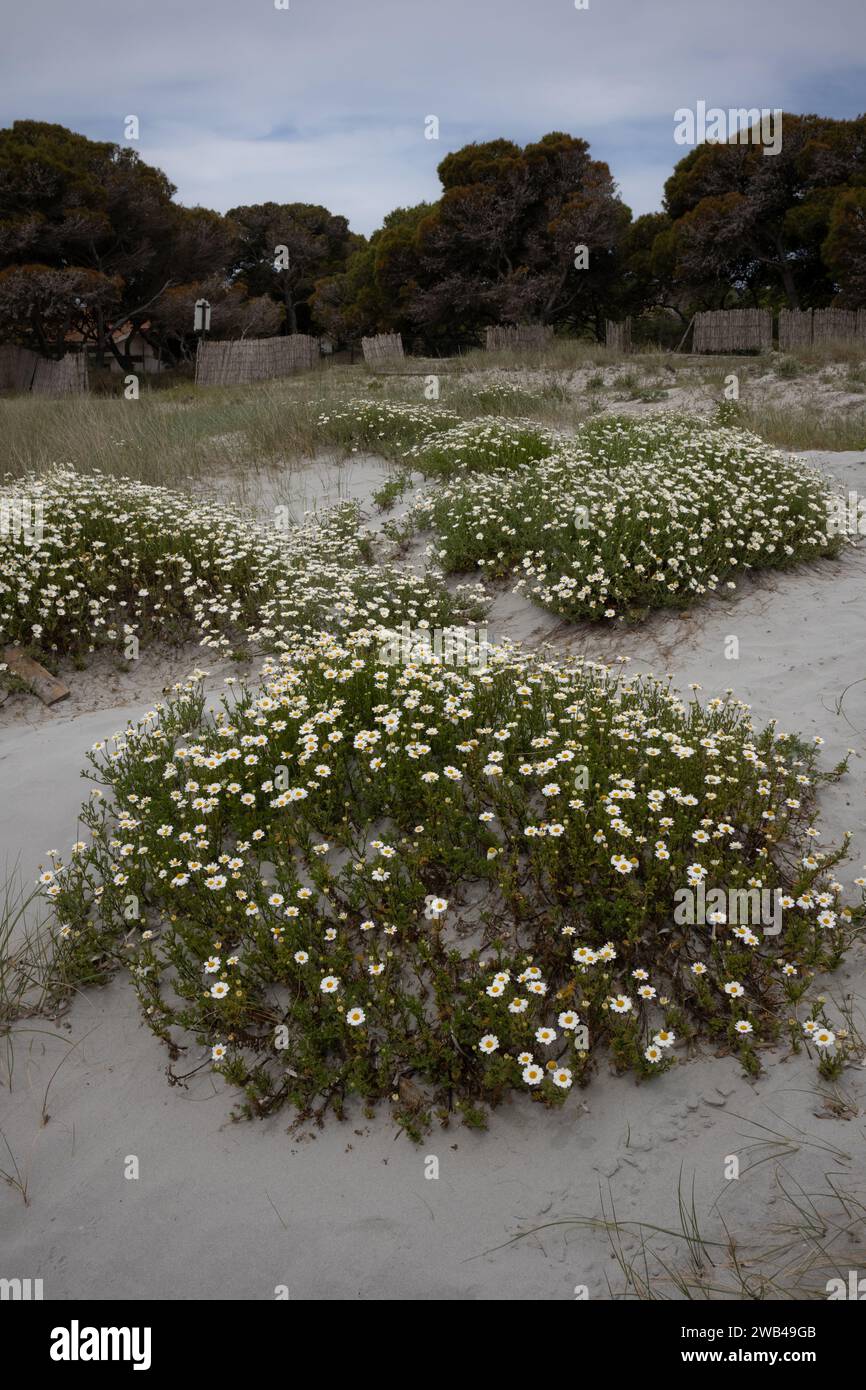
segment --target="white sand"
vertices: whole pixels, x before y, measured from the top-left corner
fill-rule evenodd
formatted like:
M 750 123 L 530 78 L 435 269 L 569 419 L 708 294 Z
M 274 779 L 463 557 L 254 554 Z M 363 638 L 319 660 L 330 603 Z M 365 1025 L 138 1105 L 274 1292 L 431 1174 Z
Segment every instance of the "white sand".
M 792 1219 L 777 1182 L 804 1188 L 832 1221 L 843 1213 L 826 1195 L 829 1171 L 837 1185 L 865 1197 L 863 1115 L 866 1110 L 866 1069 L 851 1066 L 834 1087 L 821 1082 L 811 1060 L 767 1051 L 765 1076 L 751 1084 L 731 1058 L 685 1061 L 649 1086 L 601 1073 L 556 1115 L 523 1099 L 493 1113 L 488 1134 L 438 1129 L 418 1147 L 396 1135 L 386 1114 L 287 1136 L 288 1113 L 256 1125 L 228 1121 L 232 1095 L 204 1069 L 185 1089 L 166 1084 L 166 1052 L 141 1025 L 132 991 L 121 979 L 79 998 L 59 1027 L 36 1019 L 17 1034 L 12 1094 L 2 1092 L 0 1124 L 28 1185 L 29 1207 L 12 1188 L 0 1186 L 3 1234 L 0 1276 L 43 1278 L 46 1298 L 268 1299 L 279 1284 L 302 1299 L 570 1299 L 582 1283 L 594 1298 L 622 1292 L 623 1279 L 604 1233 L 559 1223 L 491 1254 L 517 1233 L 568 1217 L 597 1217 L 614 1206 L 618 1218 L 676 1228 L 679 1173 L 709 1236 L 720 1237 L 719 1215 L 757 1269 L 779 1272 L 780 1260 L 760 1254 L 781 1243 L 773 1228 Z M 850 775 L 822 793 L 822 827 L 834 842 L 847 827 L 856 833 L 846 882 L 866 861 L 866 552 L 851 552 L 840 559 L 746 583 L 738 596 L 613 632 L 568 629 L 507 593 L 497 600 L 491 625 L 495 635 L 547 640 L 600 657 L 629 656 L 634 668 L 673 673 L 680 688 L 699 680 L 707 696 L 732 686 L 762 720 L 776 715 L 782 727 L 825 736 L 826 766 L 855 748 Z M 79 780 L 84 748 L 139 716 L 167 682 L 160 667 L 149 691 L 135 687 L 116 708 L 95 708 L 95 691 L 45 716 L 19 696 L 0 718 L 0 859 L 17 856 L 30 877 L 49 848 L 68 849 L 87 784 Z M 861 952 L 827 982 L 830 999 L 853 995 L 861 1028 L 865 962 Z M 821 457 L 843 485 L 865 490 L 866 460 L 857 454 Z M 791 1146 L 746 1172 L 768 1149 L 746 1151 L 765 1134 L 759 1124 L 789 1135 Z M 661 1236 L 654 1249 L 673 1266 L 689 1269 L 684 1243 Z M 795 1239 L 783 1285 L 810 1247 Z M 842 1239 L 833 1247 L 844 1273 L 855 1259 Z M 724 1180 L 725 1158 L 740 1156 L 740 1180 Z M 725 660 L 724 639 L 739 636 L 740 660 Z M 123 1177 L 128 1154 L 139 1157 L 139 1180 Z M 424 1178 L 428 1154 L 439 1158 L 439 1180 Z M 727 1262 L 718 1251 L 710 1282 L 719 1282 Z M 11 1165 L 0 1139 L 0 1169 Z M 179 679 L 199 657 L 174 669 Z

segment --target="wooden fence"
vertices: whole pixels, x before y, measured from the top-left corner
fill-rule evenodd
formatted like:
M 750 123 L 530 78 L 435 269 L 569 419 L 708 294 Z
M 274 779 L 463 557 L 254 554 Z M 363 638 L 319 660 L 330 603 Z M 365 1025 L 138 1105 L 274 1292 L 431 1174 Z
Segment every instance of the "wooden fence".
M 362 338 L 362 349 L 365 362 L 372 364 L 388 361 L 404 359 L 404 350 L 401 336 L 398 332 L 392 334 L 380 334 L 375 336 Z
M 812 311 L 789 310 L 784 308 L 779 312 L 779 325 L 778 332 L 779 348 L 784 351 L 799 347 L 810 346 L 813 340 L 813 328 Z
M 496 325 L 487 327 L 485 345 L 487 351 L 506 350 L 540 349 L 553 337 L 553 329 L 550 325 L 532 324 L 521 324 L 519 325 Z
M 0 390 L 7 390 L 49 395 L 82 394 L 88 391 L 87 359 L 85 353 L 69 353 L 58 360 L 44 358 L 32 350 L 18 345 L 5 344 L 0 346 Z
M 606 320 L 605 327 L 605 343 L 608 348 L 625 353 L 631 352 L 632 343 L 631 335 L 632 327 L 632 320 L 630 316 L 621 322 Z
M 200 342 L 197 350 L 195 379 L 197 385 L 223 385 L 242 384 L 287 376 L 299 370 L 312 368 L 319 360 L 318 340 L 310 335 L 295 334 L 281 337 Z
M 820 343 L 866 343 L 866 309 L 850 310 L 828 308 L 802 311 L 781 310 L 779 318 L 779 346 L 782 351 Z
M 752 350 L 771 351 L 773 346 L 773 316 L 771 310 L 751 309 L 698 312 L 695 316 L 693 351 L 697 353 L 727 352 Z
M 37 354 L 25 348 L 9 344 L 2 344 L 0 348 L 0 390 L 7 390 L 23 392 L 30 390 L 38 358 Z
M 35 394 L 55 395 L 82 394 L 88 392 L 88 374 L 86 353 L 70 353 L 58 360 L 38 358 L 30 390 Z
M 834 308 L 814 309 L 812 317 L 812 343 L 849 342 L 863 341 L 866 336 L 866 315 L 863 310 L 857 311 Z

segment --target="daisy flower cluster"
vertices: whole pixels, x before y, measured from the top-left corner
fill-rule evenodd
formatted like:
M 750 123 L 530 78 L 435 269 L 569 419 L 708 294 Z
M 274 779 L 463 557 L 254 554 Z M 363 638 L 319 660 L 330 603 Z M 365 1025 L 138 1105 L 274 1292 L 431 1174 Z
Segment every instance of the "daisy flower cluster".
M 458 424 L 460 417 L 438 405 L 418 404 L 387 400 L 352 399 L 340 407 L 331 406 L 318 412 L 317 423 L 323 436 L 328 442 L 351 449 L 365 448 L 379 453 L 389 453 L 396 449 L 400 451 L 432 436 L 437 432 L 450 430 Z
M 826 1017 L 824 997 L 820 996 L 813 1005 L 809 1016 L 804 1022 L 792 1021 L 792 1034 L 800 1030 L 800 1038 L 795 1040 L 803 1043 L 808 1051 L 817 1057 L 818 1071 L 827 1080 L 837 1080 L 855 1049 L 851 1044 L 851 1031 L 847 1026 L 831 1025 Z M 858 1060 L 863 1061 L 858 1052 Z
M 486 375 L 480 384 L 470 386 L 468 392 L 474 408 L 477 412 L 487 411 L 503 414 L 519 413 L 524 415 L 538 409 L 539 403 L 551 399 L 562 400 L 565 394 L 564 389 L 555 377 L 543 377 L 535 389 L 526 386 L 522 381 Z
M 453 477 L 492 470 L 511 470 L 536 463 L 552 454 L 557 442 L 553 433 L 530 421 L 506 420 L 492 417 L 463 421 L 452 428 L 439 431 L 415 444 L 404 453 L 403 458 L 407 465 L 429 476 Z
M 602 420 L 585 425 L 569 441 L 538 432 L 538 451 L 530 462 L 519 462 L 519 451 L 503 443 L 497 460 L 493 441 L 486 471 L 464 475 L 455 464 L 453 480 L 420 497 L 413 508 L 416 525 L 437 532 L 430 552 L 448 573 L 479 569 L 490 579 L 514 574 L 517 588 L 540 604 L 570 619 L 613 619 L 655 607 L 684 606 L 713 593 L 735 587 L 738 576 L 749 570 L 783 567 L 837 552 L 849 539 L 829 532 L 827 483 L 816 471 L 775 451 L 747 432 L 720 428 L 700 420 L 666 417 L 633 421 Z M 461 431 L 443 433 L 411 450 L 414 459 L 439 458 Z M 512 427 L 475 424 L 462 430 L 503 432 Z M 473 467 L 471 455 L 461 460 L 465 469 Z
M 332 408 L 319 414 L 317 423 L 324 438 L 331 443 L 353 448 L 365 447 L 400 459 L 406 468 L 416 470 L 428 476 L 449 477 L 468 472 L 509 469 L 545 458 L 553 452 L 557 443 L 557 435 L 530 420 L 508 419 L 486 416 L 465 420 L 441 406 L 416 405 L 400 402 L 357 399 L 349 401 L 341 410 Z
M 630 679 L 579 659 L 558 664 L 505 645 L 491 648 L 486 669 L 388 663 L 381 656 L 385 628 L 369 624 L 340 630 L 283 632 L 256 684 L 232 686 L 214 714 L 194 681 L 91 756 L 94 792 L 81 815 L 87 837 L 45 871 L 42 884 L 64 924 L 62 949 L 92 973 L 95 960 L 129 969 L 148 1024 L 173 1049 L 195 1046 L 243 1096 L 247 1113 L 261 1115 L 288 1101 L 304 1116 L 355 1094 L 368 1103 L 392 1096 L 399 1121 L 416 1134 L 431 1117 L 462 1108 L 464 1117 L 516 1090 L 546 1105 L 560 1105 L 606 1056 L 618 1069 L 652 1077 L 702 1040 L 757 1067 L 756 1043 L 778 1039 L 786 1014 L 805 1008 L 812 975 L 837 965 L 861 928 L 863 907 L 845 907 L 835 869 L 845 850 L 824 845 L 813 820 L 818 748 L 751 723 L 748 708 L 730 698 L 701 703 L 650 677 Z M 681 885 L 778 889 L 787 903 L 781 935 L 715 921 L 678 927 L 673 902 Z M 406 1107 L 397 1080 L 413 1075 L 426 1105 Z
M 357 503 L 342 503 L 309 519 L 304 526 L 289 532 L 248 521 L 221 506 L 129 480 L 58 469 L 15 485 L 41 512 L 43 523 L 38 537 L 6 528 L 0 533 L 0 647 L 11 642 L 49 654 L 82 656 L 109 645 L 123 655 L 130 638 L 180 640 L 197 637 L 207 646 L 222 651 L 249 637 L 267 650 L 286 627 L 424 618 L 440 625 L 484 612 L 478 585 L 449 592 L 436 574 L 420 575 L 396 564 L 371 565 L 368 536 L 362 531 Z

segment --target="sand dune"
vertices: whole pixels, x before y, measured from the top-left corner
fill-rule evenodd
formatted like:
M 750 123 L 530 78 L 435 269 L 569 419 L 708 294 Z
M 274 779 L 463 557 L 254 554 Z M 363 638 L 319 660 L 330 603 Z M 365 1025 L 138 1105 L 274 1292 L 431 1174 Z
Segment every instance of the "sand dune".
M 206 1072 L 182 1087 L 165 1084 L 166 1053 L 140 1023 L 133 992 L 120 980 L 79 997 L 59 1026 L 37 1020 L 17 1037 L 11 1095 L 4 1095 L 2 1129 L 27 1183 L 29 1206 L 12 1187 L 1 1187 L 4 1271 L 44 1279 L 45 1298 L 271 1299 L 279 1285 L 303 1299 L 570 1299 L 581 1284 L 597 1299 L 624 1292 L 624 1279 L 605 1233 L 565 1222 L 616 1210 L 617 1219 L 677 1228 L 678 1181 L 714 1239 L 724 1221 L 757 1271 L 793 1282 L 801 1241 L 783 1275 L 765 1252 L 774 1245 L 773 1224 L 792 1220 L 777 1178 L 815 1194 L 832 1225 L 839 1213 L 826 1178 L 866 1199 L 862 1114 L 866 1107 L 866 1069 L 852 1066 L 833 1087 L 821 1083 L 809 1058 L 766 1053 L 764 1077 L 749 1083 L 731 1058 L 698 1057 L 645 1086 L 604 1074 L 555 1114 L 519 1101 L 494 1113 L 486 1136 L 457 1126 L 432 1133 L 419 1148 L 396 1134 L 386 1115 L 372 1122 L 362 1116 L 289 1135 L 286 1115 L 264 1123 L 230 1123 L 230 1093 Z M 547 642 L 610 661 L 623 654 L 637 668 L 673 674 L 679 687 L 698 680 L 708 695 L 732 686 L 762 720 L 825 737 L 825 766 L 855 749 L 849 776 L 822 793 L 822 824 L 835 842 L 847 828 L 854 834 L 848 881 L 866 860 L 866 552 L 850 550 L 842 558 L 745 584 L 736 596 L 678 615 L 658 614 L 638 629 L 569 629 L 505 591 L 489 620 L 493 634 Z M 50 848 L 67 851 L 86 786 L 79 778 L 85 748 L 139 716 L 164 688 L 169 658 L 118 688 L 118 704 L 94 709 L 94 688 L 73 675 L 73 704 L 46 713 L 20 696 L 7 703 L 0 725 L 0 857 L 16 859 L 29 880 Z M 862 1027 L 864 959 L 855 953 L 827 986 L 830 1000 L 852 994 Z M 856 454 L 811 456 L 845 487 L 862 488 L 866 459 Z M 655 1236 L 654 1248 L 670 1265 L 688 1267 L 688 1251 L 671 1236 Z M 750 1149 L 769 1128 L 788 1137 L 788 1147 Z M 175 658 L 175 678 L 186 675 L 199 658 L 188 652 Z M 725 1159 L 733 1153 L 742 1160 L 739 1180 L 725 1180 Z M 724 638 L 739 636 L 740 660 L 725 660 Z M 425 1158 L 439 1158 L 439 1179 L 425 1178 Z M 123 1175 L 132 1154 L 140 1161 L 137 1181 Z M 708 1280 L 726 1279 L 723 1253 Z M 841 1239 L 833 1249 L 847 1271 L 847 1249 Z M 542 1228 L 509 1246 L 512 1236 Z

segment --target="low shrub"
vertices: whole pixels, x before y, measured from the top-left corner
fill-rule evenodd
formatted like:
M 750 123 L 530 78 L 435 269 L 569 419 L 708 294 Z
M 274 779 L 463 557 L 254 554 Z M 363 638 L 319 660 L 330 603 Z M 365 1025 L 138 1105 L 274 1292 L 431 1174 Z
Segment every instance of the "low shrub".
M 401 456 L 406 449 L 437 432 L 453 428 L 459 421 L 459 417 L 441 407 L 382 400 L 359 399 L 319 411 L 317 418 L 318 429 L 323 440 L 346 449 L 368 449 L 385 456 Z
M 432 553 L 448 573 L 480 568 L 489 577 L 519 574 L 517 586 L 540 604 L 570 619 L 612 619 L 651 608 L 686 605 L 722 588 L 735 588 L 735 577 L 750 570 L 785 567 L 840 551 L 847 538 L 829 533 L 830 490 L 816 471 L 780 455 L 746 432 L 668 417 L 637 422 L 599 420 L 585 425 L 546 456 L 524 464 L 500 453 L 501 467 L 456 478 L 419 498 L 413 513 L 418 526 L 436 530 Z M 428 446 L 436 458 L 450 436 L 445 434 L 413 451 L 422 458 Z
M 193 682 L 90 758 L 95 788 L 81 815 L 88 837 L 42 875 L 60 920 L 66 970 L 127 965 L 148 1026 L 185 1062 L 175 1079 L 208 1064 L 242 1092 L 247 1115 L 265 1115 L 288 1101 L 305 1118 L 358 1096 L 367 1104 L 390 1097 L 399 1123 L 417 1138 L 434 1115 L 482 1123 L 482 1107 L 517 1092 L 556 1106 L 602 1062 L 651 1078 L 701 1042 L 759 1069 L 757 1045 L 789 1039 L 845 1049 L 842 1034 L 825 1044 L 819 1005 L 806 998 L 813 973 L 835 967 L 861 928 L 863 909 L 843 907 L 834 870 L 845 850 L 824 847 L 813 822 L 818 750 L 770 727 L 754 729 L 747 707 L 728 697 L 703 704 L 652 678 L 629 679 L 580 661 L 559 665 L 503 647 L 463 670 L 435 658 L 395 664 L 386 629 L 368 627 L 341 634 L 285 635 L 281 657 L 268 660 L 260 689 L 234 684 L 215 710 Z M 778 891 L 785 922 L 777 936 L 710 913 L 708 922 L 682 926 L 674 909 L 678 891 L 701 888 Z
M 510 421 L 492 418 L 470 420 L 427 437 L 406 451 L 403 458 L 407 464 L 428 476 L 449 478 L 493 471 L 513 470 L 521 466 L 528 466 L 552 454 L 556 446 L 556 436 L 539 426 L 525 421 Z
M 361 528 L 358 504 L 346 502 L 310 518 L 302 528 L 292 528 L 287 508 L 275 508 L 272 527 L 245 520 L 225 507 L 128 480 L 58 469 L 43 477 L 24 478 L 0 488 L 0 648 L 14 642 L 46 654 L 84 656 L 108 645 L 128 655 L 131 643 L 157 636 L 164 640 L 200 639 L 207 647 L 225 651 L 246 636 L 265 651 L 285 628 L 354 621 L 426 618 L 440 624 L 481 612 L 478 588 L 448 592 L 437 574 L 420 575 L 397 565 L 371 563 L 371 537 Z

